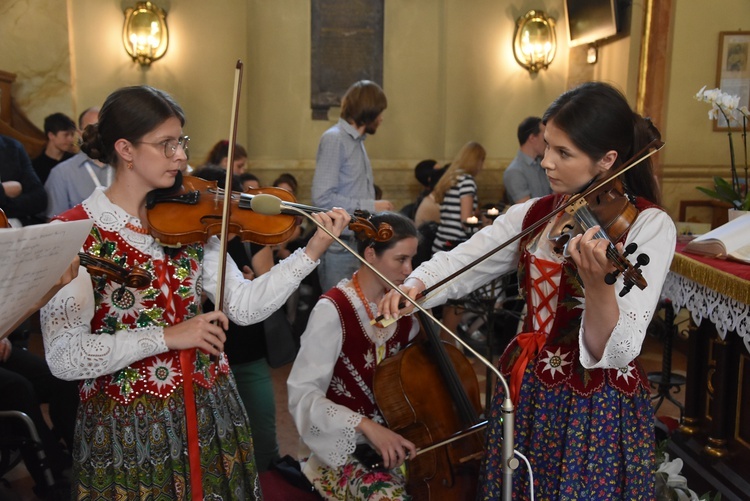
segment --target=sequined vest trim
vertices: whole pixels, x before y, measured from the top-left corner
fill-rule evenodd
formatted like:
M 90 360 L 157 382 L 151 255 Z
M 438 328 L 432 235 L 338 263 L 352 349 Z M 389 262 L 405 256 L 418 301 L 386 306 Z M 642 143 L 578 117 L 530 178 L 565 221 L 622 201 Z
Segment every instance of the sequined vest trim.
M 326 396 L 332 401 L 381 423 L 385 422 L 374 400 L 372 389 L 374 374 L 377 363 L 375 343 L 365 334 L 364 328 L 353 304 L 346 294 L 335 286 L 322 296 L 330 300 L 336 308 L 342 325 L 342 348 L 334 368 L 331 381 Z M 385 343 L 386 357 L 394 355 L 407 345 L 413 321 L 409 315 L 398 320 L 395 332 Z
M 202 274 L 203 246 L 199 244 L 184 246 L 163 261 L 155 261 L 129 244 L 116 232 L 105 230 L 95 224 L 83 245 L 83 250 L 91 255 L 109 258 L 129 270 L 138 265 L 151 275 L 152 281 L 148 286 L 140 289 L 129 288 L 102 277 L 91 277 L 95 301 L 95 313 L 91 323 L 92 334 L 111 335 L 118 330 L 129 330 L 135 336 L 139 328 L 171 325 L 169 317 L 177 319 L 176 324 L 201 313 Z M 167 352 L 145 358 L 111 374 L 83 381 L 79 386 L 81 400 L 85 401 L 101 391 L 120 404 L 128 404 L 144 392 L 162 398 L 167 398 L 182 384 L 185 370 L 180 361 L 180 351 L 171 350 Z M 228 374 L 229 368 L 225 355 L 214 361 L 204 351 L 193 349 L 188 356 L 193 383 L 210 388 L 214 383 L 218 373 Z M 63 221 L 88 219 L 88 215 L 79 204 L 56 218 Z M 167 293 L 161 288 L 164 282 L 168 282 Z

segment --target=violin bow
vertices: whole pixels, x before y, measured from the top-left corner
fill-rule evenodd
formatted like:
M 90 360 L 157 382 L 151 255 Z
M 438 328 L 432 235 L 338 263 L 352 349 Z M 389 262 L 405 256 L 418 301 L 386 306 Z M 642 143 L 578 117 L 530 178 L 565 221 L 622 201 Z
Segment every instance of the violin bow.
M 228 240 L 232 194 L 233 167 L 239 110 L 239 106 L 242 78 L 244 63 L 239 59 L 236 64 L 232 108 L 232 118 L 230 125 L 225 184 L 225 189 L 231 196 L 223 196 L 223 201 L 222 222 L 219 236 L 220 240 L 220 253 L 219 266 L 217 274 L 217 287 L 214 305 L 214 311 L 222 310 L 223 306 Z

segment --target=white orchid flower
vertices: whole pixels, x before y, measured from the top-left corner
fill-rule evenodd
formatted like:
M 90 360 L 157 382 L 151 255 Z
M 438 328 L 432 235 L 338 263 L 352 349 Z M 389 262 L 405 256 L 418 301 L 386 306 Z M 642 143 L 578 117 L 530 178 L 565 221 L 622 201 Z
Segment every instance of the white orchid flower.
M 703 97 L 703 101 L 711 104 L 715 104 L 718 100 L 722 93 L 719 88 L 715 88 L 710 90 L 704 91 Z
M 740 96 L 736 95 L 731 95 L 727 93 L 722 92 L 716 102 L 726 110 L 732 111 L 736 110 L 739 106 Z
M 667 485 L 673 488 L 687 488 L 687 481 L 685 477 L 679 474 L 681 471 L 683 466 L 683 462 L 679 457 L 669 462 L 669 455 L 666 453 L 664 461 L 657 470 L 657 474 L 660 473 L 667 475 Z
M 705 90 L 707 86 L 705 84 L 696 94 L 694 97 L 695 99 L 699 101 L 703 101 L 703 95 Z

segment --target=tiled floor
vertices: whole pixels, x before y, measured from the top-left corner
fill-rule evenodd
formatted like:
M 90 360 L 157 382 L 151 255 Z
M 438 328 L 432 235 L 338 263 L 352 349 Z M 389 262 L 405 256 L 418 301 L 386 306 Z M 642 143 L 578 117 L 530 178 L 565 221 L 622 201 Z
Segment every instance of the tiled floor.
M 273 370 L 273 382 L 276 396 L 277 416 L 277 432 L 281 455 L 290 455 L 295 457 L 298 449 L 299 438 L 290 415 L 287 410 L 286 400 L 287 396 L 286 381 L 292 364 Z M 32 483 L 22 464 L 4 477 L 11 483 L 11 490 L 6 489 L 0 483 L 0 499 L 11 501 L 35 501 L 39 499 L 32 493 Z M 662 344 L 656 339 L 647 335 L 640 360 L 647 372 L 661 370 L 662 352 Z M 675 351 L 673 355 L 673 372 L 685 374 L 685 357 L 680 351 Z M 677 418 L 679 414 L 678 408 L 669 402 L 665 401 L 658 411 L 657 415 L 665 415 Z M 484 403 L 485 376 L 487 370 L 480 362 L 473 362 L 478 377 Z M 682 392 L 674 395 L 679 402 L 684 398 Z

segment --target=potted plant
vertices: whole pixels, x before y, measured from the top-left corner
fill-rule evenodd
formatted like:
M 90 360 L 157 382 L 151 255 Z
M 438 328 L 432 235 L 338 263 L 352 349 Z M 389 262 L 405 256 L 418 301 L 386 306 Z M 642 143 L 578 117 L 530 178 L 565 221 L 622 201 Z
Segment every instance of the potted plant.
M 731 183 L 720 176 L 714 176 L 714 190 L 702 187 L 697 187 L 698 190 L 711 197 L 727 203 L 736 211 L 750 211 L 750 194 L 748 190 L 747 130 L 747 122 L 750 115 L 747 106 L 739 107 L 740 97 L 723 92 L 718 88 L 707 90 L 705 86 L 698 91 L 695 97 L 699 101 L 711 104 L 711 109 L 708 114 L 710 120 L 716 120 L 722 115 L 727 123 L 731 168 Z M 731 123 L 742 123 L 742 138 L 744 157 L 744 176 L 740 176 L 737 171 Z

